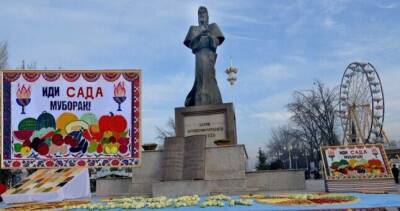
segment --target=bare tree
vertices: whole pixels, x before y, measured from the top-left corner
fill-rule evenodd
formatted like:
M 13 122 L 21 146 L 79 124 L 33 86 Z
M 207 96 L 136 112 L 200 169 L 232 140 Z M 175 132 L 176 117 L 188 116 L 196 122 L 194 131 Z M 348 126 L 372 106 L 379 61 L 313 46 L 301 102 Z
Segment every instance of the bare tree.
M 267 145 L 269 158 L 272 158 L 268 161 L 273 162 L 279 159 L 283 163 L 285 167 L 289 167 L 291 162 L 293 167 L 297 168 L 300 167 L 305 168 L 307 164 L 308 160 L 304 157 L 308 155 L 304 153 L 304 151 L 306 146 L 303 144 L 303 140 L 301 138 L 298 134 L 298 131 L 290 126 L 281 126 L 272 130 L 270 139 Z
M 319 161 L 319 150 L 321 145 L 338 145 L 339 143 L 338 138 L 336 133 L 337 129 L 337 125 L 336 112 L 338 104 L 337 93 L 337 88 L 327 88 L 324 84 L 319 81 L 314 82 L 315 87 L 311 90 L 303 91 L 296 91 L 293 96 L 294 100 L 293 102 L 287 105 L 288 109 L 292 114 L 291 119 L 297 127 L 298 135 L 303 140 L 305 145 L 309 147 L 310 154 L 316 153 Z
M 157 126 L 156 126 L 155 130 L 156 129 L 157 136 L 156 138 L 162 142 L 163 142 L 166 137 L 171 137 L 176 136 L 176 127 L 174 119 L 171 117 L 170 117 L 166 125 L 167 126 L 166 129 L 161 128 Z
M 23 61 L 22 59 L 21 66 L 17 67 L 17 69 L 26 70 L 32 70 L 36 69 L 36 62 L 27 63 L 24 59 Z
M 7 67 L 8 55 L 7 46 L 7 42 L 0 42 L 0 69 L 5 69 Z

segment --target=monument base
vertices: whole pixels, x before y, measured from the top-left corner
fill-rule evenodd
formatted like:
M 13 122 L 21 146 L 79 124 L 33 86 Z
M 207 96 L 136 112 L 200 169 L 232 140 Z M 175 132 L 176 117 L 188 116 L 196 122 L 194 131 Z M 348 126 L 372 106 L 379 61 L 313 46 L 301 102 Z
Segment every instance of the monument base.
M 192 180 L 170 181 L 162 181 L 143 183 L 136 183 L 129 179 L 122 179 L 118 178 L 114 179 L 103 179 L 97 180 L 97 186 L 103 187 L 96 190 L 96 195 L 101 196 L 122 196 L 126 195 L 141 196 L 163 196 L 172 197 L 197 194 L 202 195 L 217 194 L 219 193 L 231 195 L 257 193 L 271 191 L 282 191 L 305 190 L 304 170 L 271 170 L 271 171 L 251 172 L 245 173 L 245 177 L 240 179 L 226 179 L 204 180 Z
M 96 190 L 96 195 L 125 195 L 150 196 L 165 196 L 172 197 L 195 194 L 204 195 L 217 193 L 230 194 L 239 194 L 283 190 L 305 190 L 305 185 L 304 170 L 283 170 L 250 172 L 246 172 L 246 167 L 247 155 L 244 145 L 231 145 L 219 147 L 206 147 L 205 152 L 204 179 L 200 180 L 189 180 L 163 181 L 162 175 L 163 169 L 162 163 L 164 151 L 160 150 L 156 151 L 143 151 L 142 158 L 143 165 L 139 168 L 134 168 L 132 173 L 133 179 L 105 179 L 97 180 L 97 187 L 101 187 Z

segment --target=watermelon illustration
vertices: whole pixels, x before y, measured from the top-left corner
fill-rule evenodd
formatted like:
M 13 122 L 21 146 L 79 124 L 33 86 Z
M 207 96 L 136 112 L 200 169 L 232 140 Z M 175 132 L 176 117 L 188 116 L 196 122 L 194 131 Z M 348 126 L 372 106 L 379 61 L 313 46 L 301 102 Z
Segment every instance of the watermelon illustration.
M 35 130 L 21 130 L 17 131 L 13 131 L 13 135 L 16 140 L 21 141 L 29 140 L 32 135 L 33 135 L 34 131 Z
M 21 121 L 18 125 L 18 130 L 34 130 L 36 129 L 37 121 L 36 119 L 29 117 L 30 118 L 26 118 Z
M 38 120 L 37 118 L 36 130 L 40 130 L 42 128 L 47 128 L 51 127 L 52 128 L 56 128 L 56 123 L 55 118 L 51 114 L 44 111 L 43 113 L 39 115 Z

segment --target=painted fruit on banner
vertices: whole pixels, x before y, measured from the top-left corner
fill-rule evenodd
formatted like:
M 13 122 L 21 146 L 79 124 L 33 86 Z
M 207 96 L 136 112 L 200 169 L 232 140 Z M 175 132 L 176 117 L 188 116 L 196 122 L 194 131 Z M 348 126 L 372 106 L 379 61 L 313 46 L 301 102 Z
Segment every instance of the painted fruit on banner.
M 95 114 L 91 113 L 86 113 L 81 116 L 80 121 L 75 114 L 67 112 L 63 113 L 59 117 L 55 117 L 50 113 L 45 111 L 36 118 L 32 117 L 24 119 L 18 124 L 22 130 L 13 131 L 14 139 L 14 153 L 18 158 L 18 154 L 22 157 L 63 157 L 71 155 L 76 156 L 82 156 L 86 153 L 88 157 L 104 155 L 109 155 L 124 154 L 128 152 L 129 144 L 129 131 L 127 127 L 127 120 L 123 115 L 105 114 L 97 118 Z
M 57 118 L 56 122 L 56 126 L 60 131 L 61 134 L 65 136 L 67 134 L 65 129 L 68 124 L 70 123 L 78 120 L 78 117 L 74 114 L 70 112 L 64 112 Z

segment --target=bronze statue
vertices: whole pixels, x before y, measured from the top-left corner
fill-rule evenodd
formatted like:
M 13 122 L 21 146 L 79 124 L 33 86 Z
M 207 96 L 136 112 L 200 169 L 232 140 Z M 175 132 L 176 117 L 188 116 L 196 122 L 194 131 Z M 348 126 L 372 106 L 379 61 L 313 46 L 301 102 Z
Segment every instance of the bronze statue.
M 222 99 L 215 76 L 215 65 L 217 57 L 216 51 L 217 47 L 222 44 L 225 38 L 216 23 L 209 24 L 207 7 L 200 6 L 198 10 L 198 18 L 199 26 L 191 26 L 184 41 L 184 45 L 191 49 L 196 58 L 195 71 L 195 81 L 193 87 L 186 98 L 185 106 L 210 105 L 213 104 L 222 104 Z

